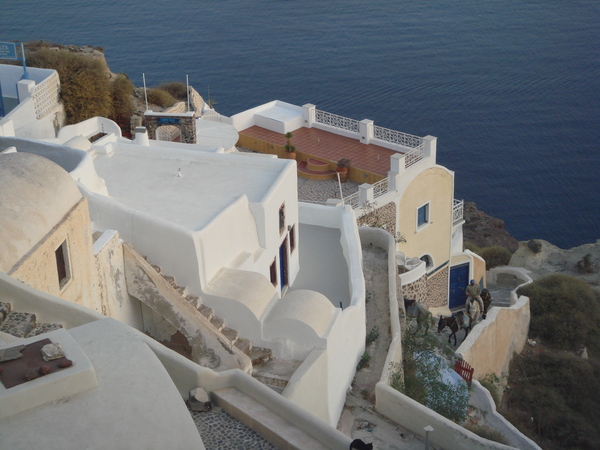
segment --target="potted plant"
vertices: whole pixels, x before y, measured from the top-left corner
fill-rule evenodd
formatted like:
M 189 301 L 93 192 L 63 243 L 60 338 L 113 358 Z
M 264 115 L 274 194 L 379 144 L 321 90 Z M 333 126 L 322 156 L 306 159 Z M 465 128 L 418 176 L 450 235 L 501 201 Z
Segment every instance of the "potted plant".
M 296 148 L 293 144 L 292 146 L 291 140 L 293 136 L 291 132 L 287 132 L 285 135 L 287 142 L 284 147 L 287 155 L 288 160 L 289 159 L 296 159 Z
M 340 179 L 342 182 L 346 181 L 348 169 L 350 167 L 351 161 L 350 159 L 346 158 L 342 158 L 337 162 L 337 166 L 336 171 L 338 172 Z

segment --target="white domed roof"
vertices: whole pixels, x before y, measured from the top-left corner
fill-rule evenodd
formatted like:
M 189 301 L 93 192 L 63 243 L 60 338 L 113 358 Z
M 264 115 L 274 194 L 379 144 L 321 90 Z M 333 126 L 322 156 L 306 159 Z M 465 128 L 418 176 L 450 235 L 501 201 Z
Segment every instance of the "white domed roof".
M 323 336 L 328 329 L 335 312 L 335 308 L 327 297 L 318 292 L 307 290 L 298 290 L 288 292 L 276 306 L 271 314 L 271 320 L 290 319 L 297 320 L 309 326 L 313 329 L 317 336 Z
M 58 165 L 43 157 L 30 153 L 18 152 L 0 155 L 0 270 L 7 272 L 51 230 L 70 210 L 82 197 L 75 182 L 67 172 Z

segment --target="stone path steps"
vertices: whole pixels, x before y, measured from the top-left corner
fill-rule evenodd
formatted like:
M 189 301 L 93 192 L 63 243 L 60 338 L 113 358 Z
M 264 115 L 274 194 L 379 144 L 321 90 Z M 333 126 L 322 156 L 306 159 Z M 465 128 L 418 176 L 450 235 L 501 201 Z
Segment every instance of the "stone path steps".
M 244 424 L 251 427 L 278 449 L 295 449 L 299 450 L 320 449 L 327 449 L 324 445 L 290 422 L 282 418 L 262 404 L 233 387 L 214 390 L 212 394 L 213 401 L 231 415 Z
M 0 332 L 9 334 L 16 337 L 21 338 L 36 336 L 56 329 L 63 328 L 62 324 L 44 323 L 37 323 L 36 315 L 32 313 L 12 311 L 12 306 L 10 303 L 0 302 Z
M 160 266 L 152 265 L 155 271 L 161 275 L 180 295 L 200 312 L 203 316 L 209 320 L 214 327 L 218 330 L 235 346 L 244 353 L 250 357 L 253 366 L 257 366 L 272 358 L 272 354 L 271 350 L 262 348 L 254 347 L 251 340 L 240 337 L 239 332 L 226 326 L 224 319 L 214 315 L 213 309 L 201 303 L 201 299 L 197 296 L 188 293 L 187 287 L 179 286 L 176 282 L 175 278 L 171 276 L 162 274 Z

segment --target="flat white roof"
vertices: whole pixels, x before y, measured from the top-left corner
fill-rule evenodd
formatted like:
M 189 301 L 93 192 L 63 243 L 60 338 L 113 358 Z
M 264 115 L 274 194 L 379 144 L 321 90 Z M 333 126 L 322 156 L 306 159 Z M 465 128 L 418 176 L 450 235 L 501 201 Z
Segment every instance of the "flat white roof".
M 301 108 L 294 105 L 287 104 L 283 102 L 277 102 L 269 107 L 256 112 L 256 116 L 260 116 L 282 122 L 286 122 L 295 118 L 302 117 L 303 112 Z
M 247 195 L 249 202 L 260 202 L 274 185 L 276 181 L 292 161 L 245 154 L 216 154 L 176 149 L 162 148 L 158 149 L 128 144 L 113 144 L 113 155 L 97 155 L 94 162 L 97 174 L 105 180 L 109 195 L 113 199 L 129 207 L 166 220 L 195 231 L 200 230 L 225 208 L 242 195 Z M 178 176 L 180 169 L 182 177 Z

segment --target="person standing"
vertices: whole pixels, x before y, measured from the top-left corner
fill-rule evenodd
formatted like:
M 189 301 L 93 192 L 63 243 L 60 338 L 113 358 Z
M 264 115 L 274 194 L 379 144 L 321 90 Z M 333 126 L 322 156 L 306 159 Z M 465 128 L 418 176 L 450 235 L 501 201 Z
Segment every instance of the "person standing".
M 480 295 L 481 291 L 479 285 L 475 284 L 475 280 L 471 279 L 469 284 L 466 288 L 465 292 L 467 297 L 467 300 L 465 306 L 467 313 L 469 313 L 471 309 L 471 304 L 473 301 L 477 301 L 479 305 L 479 310 L 483 313 L 483 302 Z

